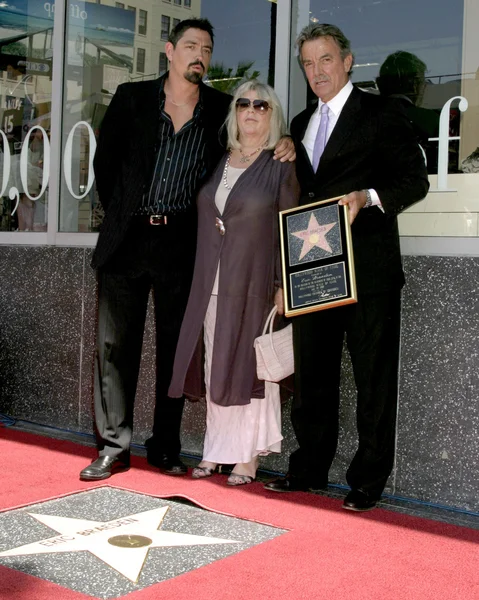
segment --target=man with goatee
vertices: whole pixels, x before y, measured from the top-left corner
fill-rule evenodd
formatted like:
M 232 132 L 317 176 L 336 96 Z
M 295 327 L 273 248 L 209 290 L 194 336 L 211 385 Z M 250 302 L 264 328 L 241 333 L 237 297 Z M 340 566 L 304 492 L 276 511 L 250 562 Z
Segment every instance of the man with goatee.
M 184 475 L 188 470 L 180 459 L 180 429 L 184 399 L 170 399 L 167 394 L 179 331 L 190 288 L 196 243 L 196 194 L 201 184 L 211 173 L 225 149 L 219 131 L 226 117 L 231 97 L 205 85 L 202 80 L 208 69 L 213 49 L 213 27 L 207 19 L 187 19 L 174 27 L 165 46 L 169 67 L 167 74 L 153 81 L 126 83 L 118 87 L 102 123 L 94 164 L 98 194 L 106 214 L 91 265 L 98 270 L 99 307 L 95 372 L 95 417 L 100 457 L 79 473 L 82 480 L 100 480 L 129 468 L 134 402 L 140 364 L 143 335 L 149 294 L 153 290 L 156 330 L 156 400 L 152 438 L 146 441 L 148 462 L 170 475 Z M 278 157 L 285 161 L 295 154 L 290 139 Z

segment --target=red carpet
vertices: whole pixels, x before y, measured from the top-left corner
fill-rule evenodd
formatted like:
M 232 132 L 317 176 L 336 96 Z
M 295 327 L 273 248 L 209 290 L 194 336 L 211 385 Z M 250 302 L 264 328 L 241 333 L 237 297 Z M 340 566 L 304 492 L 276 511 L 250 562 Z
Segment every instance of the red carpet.
M 129 600 L 183 600 L 190 598 L 197 600 L 313 600 L 479 600 L 479 531 L 401 515 L 380 509 L 361 515 L 341 510 L 340 501 L 304 493 L 283 495 L 267 493 L 259 483 L 236 489 L 227 488 L 221 475 L 202 481 L 162 476 L 149 467 L 143 458 L 133 457 L 133 469 L 108 480 L 104 484 L 161 497 L 184 496 L 212 510 L 290 530 L 287 534 L 173 579 L 127 595 Z M 98 486 L 78 481 L 78 473 L 95 454 L 94 449 L 12 430 L 0 428 L 0 450 L 3 460 L 0 511 Z M 0 566 L 0 597 L 11 600 L 70 600 L 92 598 Z

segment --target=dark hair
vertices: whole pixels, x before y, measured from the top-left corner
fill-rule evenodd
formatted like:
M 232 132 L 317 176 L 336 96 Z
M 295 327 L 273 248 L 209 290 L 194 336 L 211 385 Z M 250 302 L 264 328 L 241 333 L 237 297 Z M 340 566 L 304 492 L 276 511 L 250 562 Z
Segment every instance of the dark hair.
M 351 45 L 349 40 L 337 26 L 328 24 L 324 24 L 312 23 L 302 29 L 296 41 L 296 45 L 301 56 L 302 45 L 306 42 L 318 39 L 322 37 L 331 37 L 337 44 L 340 50 L 341 58 L 344 60 L 349 55 L 351 55 L 353 59 L 352 64 L 354 63 L 354 56 L 351 50 Z M 352 68 L 349 73 L 351 74 Z
M 427 70 L 427 65 L 419 58 L 414 54 L 404 51 L 397 51 L 387 57 L 381 66 L 376 81 L 381 94 L 387 96 L 394 94 L 401 94 L 406 96 L 416 103 L 421 92 L 421 88 L 425 83 L 425 74 Z
M 212 45 L 214 45 L 214 36 L 213 27 L 211 23 L 208 19 L 204 18 L 191 18 L 179 22 L 171 31 L 169 35 L 168 40 L 175 48 L 178 41 L 182 38 L 187 29 L 193 28 L 201 30 L 206 32 L 211 36 Z

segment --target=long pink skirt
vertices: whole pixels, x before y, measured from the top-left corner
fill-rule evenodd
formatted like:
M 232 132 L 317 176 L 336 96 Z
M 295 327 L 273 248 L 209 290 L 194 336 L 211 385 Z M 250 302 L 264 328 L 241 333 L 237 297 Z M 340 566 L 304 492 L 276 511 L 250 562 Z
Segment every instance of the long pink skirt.
M 250 462 L 254 457 L 280 451 L 282 438 L 281 431 L 281 409 L 279 385 L 271 382 L 265 382 L 265 399 L 251 399 L 251 404 L 224 407 L 210 401 L 210 390 L 211 370 L 211 359 L 212 355 L 217 305 L 217 296 L 212 295 L 208 307 L 204 323 L 205 361 L 205 375 L 207 410 L 207 423 L 203 453 L 203 460 L 215 463 L 233 464 Z

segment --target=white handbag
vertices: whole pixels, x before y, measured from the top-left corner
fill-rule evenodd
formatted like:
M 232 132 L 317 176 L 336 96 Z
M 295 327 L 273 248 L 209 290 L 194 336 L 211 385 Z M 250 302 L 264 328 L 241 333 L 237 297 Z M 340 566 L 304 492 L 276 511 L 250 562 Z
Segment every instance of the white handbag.
M 273 321 L 278 309 L 274 306 L 267 318 L 264 327 L 262 335 L 256 338 L 254 343 L 257 365 L 257 375 L 258 379 L 272 382 L 278 382 L 290 375 L 294 372 L 294 363 L 292 329 L 292 323 L 279 331 L 273 332 Z

